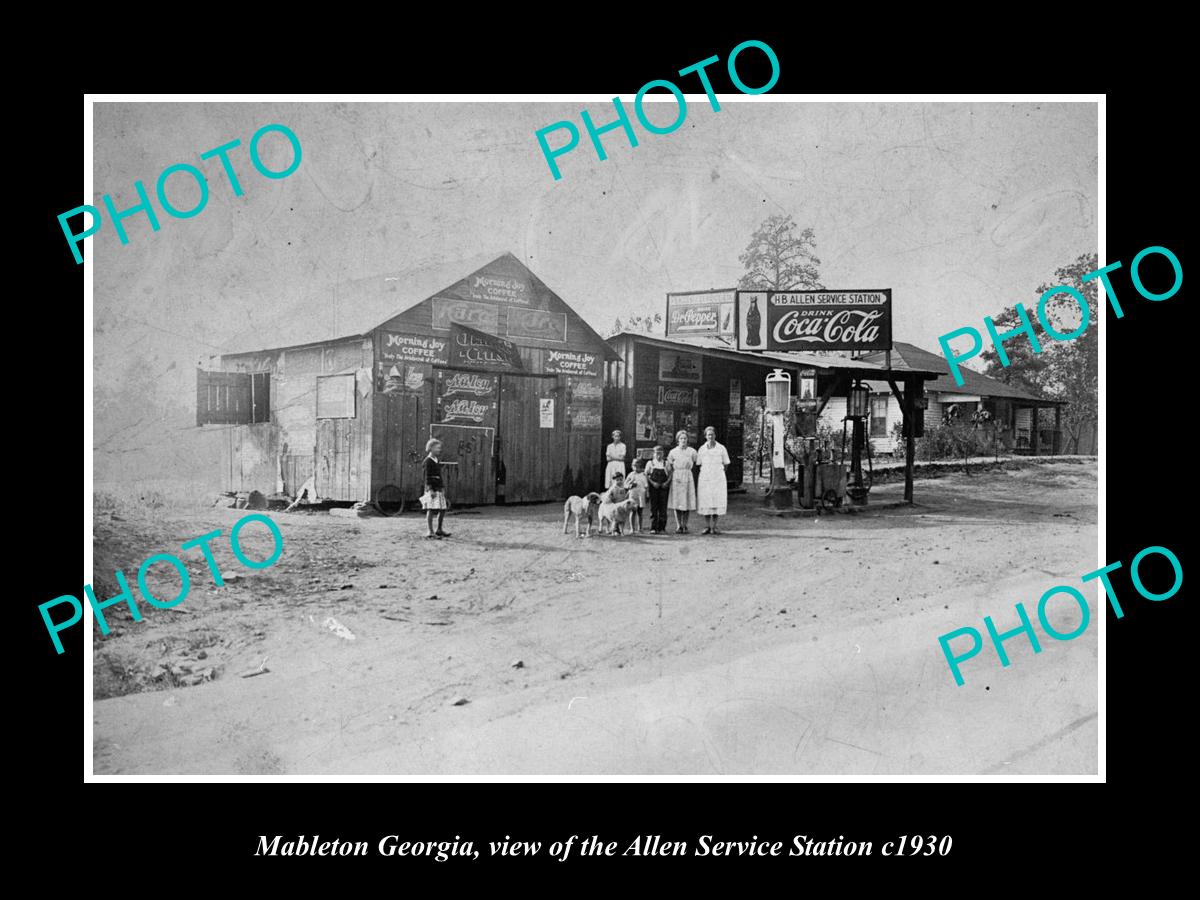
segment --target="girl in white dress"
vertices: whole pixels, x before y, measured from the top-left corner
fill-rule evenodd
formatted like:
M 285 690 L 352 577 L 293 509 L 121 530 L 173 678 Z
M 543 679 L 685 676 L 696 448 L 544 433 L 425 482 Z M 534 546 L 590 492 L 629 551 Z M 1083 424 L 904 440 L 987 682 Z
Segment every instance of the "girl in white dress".
M 622 440 L 622 432 L 616 429 L 612 434 L 612 442 L 606 449 L 606 465 L 604 486 L 606 490 L 611 487 L 614 482 L 623 483 L 626 475 L 625 468 L 625 461 L 627 449 Z
M 696 452 L 697 462 L 700 467 L 697 504 L 698 512 L 706 517 L 708 525 L 702 534 L 720 534 L 717 525 L 717 517 L 727 513 L 727 487 L 724 468 L 731 463 L 725 447 L 716 441 L 715 430 L 712 426 L 705 429 L 706 442 Z
M 688 533 L 688 512 L 697 508 L 696 490 L 692 470 L 696 462 L 696 450 L 688 446 L 688 435 L 686 430 L 681 430 L 676 433 L 677 446 L 670 451 L 667 460 L 671 473 L 671 479 L 667 505 L 671 509 L 675 511 L 676 533 Z

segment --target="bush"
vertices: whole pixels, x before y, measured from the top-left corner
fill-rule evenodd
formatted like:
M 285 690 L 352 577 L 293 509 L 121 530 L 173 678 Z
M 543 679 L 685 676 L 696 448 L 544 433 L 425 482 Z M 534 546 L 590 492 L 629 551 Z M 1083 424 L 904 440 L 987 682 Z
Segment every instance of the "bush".
M 926 461 L 950 458 L 956 455 L 954 437 L 948 426 L 926 426 L 923 437 L 916 439 L 916 458 Z

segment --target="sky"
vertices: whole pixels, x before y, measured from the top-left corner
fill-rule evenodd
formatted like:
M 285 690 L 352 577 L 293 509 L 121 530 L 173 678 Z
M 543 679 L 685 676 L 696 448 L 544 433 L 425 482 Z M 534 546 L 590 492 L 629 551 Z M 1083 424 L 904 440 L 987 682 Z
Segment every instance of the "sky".
M 619 128 L 602 136 L 609 158 L 599 161 L 579 120 L 586 107 L 598 126 L 614 119 L 611 103 L 99 103 L 94 106 L 94 205 L 109 193 L 118 210 L 137 204 L 133 183 L 140 178 L 152 197 L 159 172 L 176 162 L 196 165 L 209 176 L 209 203 L 191 219 L 172 219 L 157 206 L 161 230 L 153 232 L 142 214 L 124 220 L 130 243 L 122 246 L 109 222 L 85 246 L 94 257 L 95 379 L 106 404 L 120 405 L 123 390 L 154 410 L 194 404 L 195 367 L 251 331 L 272 347 L 271 326 L 304 296 L 335 292 L 338 283 L 491 252 L 511 251 L 603 335 L 617 316 L 664 310 L 666 292 L 734 286 L 742 270 L 738 260 L 755 228 L 769 215 L 784 214 L 815 231 L 821 281 L 830 289 L 893 289 L 894 338 L 937 352 L 937 336 L 1035 296 L 1055 269 L 1097 248 L 1097 111 L 1094 103 L 790 103 L 765 95 L 750 103 L 722 96 L 720 112 L 690 94 L 684 124 L 670 135 L 648 134 L 632 115 L 632 97 L 623 97 L 639 141 L 633 148 Z M 302 163 L 292 175 L 274 181 L 257 174 L 247 154 L 255 130 L 274 122 L 292 128 L 302 145 Z M 558 159 L 563 178 L 554 180 L 533 134 L 562 119 L 580 128 L 580 146 Z M 202 163 L 198 154 L 235 139 L 242 143 L 229 154 L 245 194 L 235 198 L 216 158 Z M 291 160 L 287 141 L 273 133 L 260 144 L 265 165 L 281 170 Z M 187 174 L 169 181 L 171 203 L 186 210 L 200 195 Z M 665 105 L 646 104 L 653 122 L 668 123 L 677 110 L 666 94 Z M 96 445 L 108 440 L 97 400 Z M 112 427 L 131 428 L 118 414 Z

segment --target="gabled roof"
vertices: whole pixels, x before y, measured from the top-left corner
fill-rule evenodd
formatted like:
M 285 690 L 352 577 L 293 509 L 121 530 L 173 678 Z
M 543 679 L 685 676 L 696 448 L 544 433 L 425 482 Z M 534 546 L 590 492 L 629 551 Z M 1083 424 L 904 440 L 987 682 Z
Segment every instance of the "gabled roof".
M 1039 401 L 1044 404 L 1061 402 L 1038 396 L 1026 390 L 964 367 L 959 368 L 964 384 L 959 386 L 951 375 L 948 362 L 943 356 L 935 354 L 908 343 L 895 342 L 891 355 L 892 369 L 907 370 L 938 371 L 939 377 L 934 381 L 926 382 L 925 391 L 1032 401 Z M 865 355 L 861 360 L 881 364 L 885 358 L 883 351 Z
M 559 296 L 510 252 L 495 252 L 447 262 L 431 263 L 385 274 L 358 279 L 313 292 L 298 299 L 272 321 L 241 333 L 225 343 L 225 355 L 290 348 L 364 336 L 392 318 L 456 284 L 489 265 L 505 258 L 525 269 L 534 281 Z M 594 338 L 599 347 L 608 348 L 604 339 L 576 313 L 581 324 Z

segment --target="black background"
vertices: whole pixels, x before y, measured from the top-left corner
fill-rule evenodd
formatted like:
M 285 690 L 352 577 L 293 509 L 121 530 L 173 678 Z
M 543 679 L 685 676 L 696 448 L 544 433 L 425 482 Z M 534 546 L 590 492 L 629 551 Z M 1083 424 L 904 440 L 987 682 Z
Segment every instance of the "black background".
M 9 307 L 23 337 L 17 353 L 23 402 L 9 407 L 10 445 L 21 448 L 10 468 L 9 511 L 18 550 L 8 562 L 18 581 L 10 603 L 23 640 L 22 657 L 9 659 L 9 694 L 19 705 L 8 732 L 29 797 L 18 806 L 28 839 L 59 862 L 92 864 L 97 847 L 125 885 L 174 869 L 212 878 L 210 889 L 326 883 L 350 886 L 368 872 L 393 875 L 397 888 L 416 887 L 413 877 L 480 874 L 494 884 L 535 873 L 593 880 L 616 870 L 644 876 L 686 874 L 714 887 L 724 875 L 783 875 L 795 889 L 829 883 L 850 890 L 908 882 L 940 887 L 950 868 L 970 879 L 955 890 L 1000 880 L 1019 891 L 1037 864 L 1063 873 L 1135 852 L 1147 833 L 1164 837 L 1153 811 L 1128 807 L 1165 801 L 1188 771 L 1181 731 L 1188 727 L 1186 588 L 1162 604 L 1139 599 L 1128 580 L 1128 561 L 1146 545 L 1169 546 L 1189 571 L 1181 525 L 1192 493 L 1187 460 L 1191 400 L 1182 362 L 1191 355 L 1184 290 L 1161 304 L 1142 300 L 1129 284 L 1128 261 L 1147 245 L 1167 246 L 1187 265 L 1181 220 L 1193 179 L 1183 163 L 1190 144 L 1176 134 L 1180 108 L 1161 86 L 1163 60 L 1145 48 L 1147 89 L 1127 80 L 1137 64 L 1126 62 L 1119 77 L 1084 65 L 1077 26 L 1039 21 L 1037 30 L 1012 41 L 973 38 L 969 47 L 859 42 L 852 52 L 815 48 L 811 34 L 728 24 L 701 38 L 631 26 L 550 38 L 524 32 L 397 34 L 387 52 L 358 49 L 337 85 L 324 82 L 339 55 L 315 57 L 311 43 L 278 50 L 292 75 L 257 84 L 251 62 L 187 81 L 155 67 L 130 70 L 119 84 L 94 75 L 88 87 L 153 92 L 287 90 L 596 92 L 630 101 L 641 84 L 717 53 L 723 62 L 709 70 L 717 93 L 732 92 L 722 64 L 732 46 L 751 36 L 768 42 L 778 54 L 783 74 L 771 93 L 814 91 L 1107 91 L 1107 252 L 1101 262 L 1124 261 L 1113 281 L 1127 314 L 1107 317 L 1107 560 L 1126 563 L 1113 577 L 1127 615 L 1107 615 L 1107 789 L 1121 792 L 1120 811 L 1101 804 L 1094 785 L 1022 784 L 469 784 L 175 785 L 113 784 L 84 787 L 82 629 L 66 633 L 67 654 L 55 656 L 36 605 L 59 594 L 80 593 L 76 528 L 92 502 L 69 489 L 81 472 L 79 432 L 82 280 L 55 217 L 80 199 L 83 95 L 64 86 L 29 100 L 25 122 L 40 136 L 8 177 L 21 198 L 8 266 L 18 284 Z M 596 834 L 625 846 L 640 833 L 693 843 L 699 834 L 790 842 L 792 834 L 881 842 L 907 834 L 953 835 L 951 857 L 892 859 L 569 859 L 402 860 L 398 859 L 253 859 L 258 834 L 278 833 L 375 842 L 386 833 L 406 839 L 552 840 Z M 1142 570 L 1147 586 L 1161 590 L 1171 574 L 1160 558 Z M 738 60 L 747 84 L 766 81 L 753 49 Z M 189 875 L 155 883 L 167 891 L 195 880 Z M 1028 296 L 996 298 L 997 309 Z

